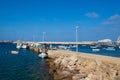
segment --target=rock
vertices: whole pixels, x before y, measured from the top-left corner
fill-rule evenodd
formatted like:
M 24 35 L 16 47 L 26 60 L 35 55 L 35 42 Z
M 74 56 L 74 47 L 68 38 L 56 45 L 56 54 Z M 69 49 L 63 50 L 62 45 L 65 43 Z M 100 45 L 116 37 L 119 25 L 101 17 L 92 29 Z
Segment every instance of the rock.
M 55 51 L 57 53 L 50 55 L 52 59 L 51 63 L 49 63 L 50 69 L 51 70 L 50 73 L 52 73 L 54 77 L 54 80 L 120 80 L 120 64 L 118 64 L 102 60 L 102 59 L 91 58 L 87 58 L 79 56 L 78 56 L 75 54 L 64 54 L 60 53 L 59 55 L 59 52 Z
M 67 64 L 71 66 L 75 65 L 75 62 L 74 61 L 71 61 Z
M 56 64 L 60 64 L 61 63 L 61 59 L 57 58 L 59 59 L 57 59 L 53 62 Z
M 62 59 L 61 61 L 61 65 L 67 66 L 68 65 L 68 61 L 66 59 Z
M 85 80 L 94 80 L 92 79 L 93 75 L 94 74 L 89 74 L 88 77 L 85 78 Z
M 68 71 L 61 71 L 57 74 L 59 74 L 61 79 L 68 78 L 70 77 L 71 73 Z
M 93 70 L 94 68 L 95 70 L 97 65 L 95 61 L 90 61 L 88 65 L 89 68 Z
M 74 71 L 75 70 L 74 66 L 67 65 L 67 67 L 70 71 Z
M 120 75 L 115 77 L 114 76 L 114 80 L 120 80 Z
M 78 59 L 76 55 L 72 55 L 69 57 L 70 61 L 71 61 L 75 63 Z
M 76 75 L 72 76 L 72 80 L 79 80 L 86 77 L 86 75 L 84 74 L 74 74 Z
M 87 66 L 86 67 L 82 67 L 80 71 L 81 74 L 86 74 L 86 75 L 90 74 L 91 70 L 91 68 Z
M 85 58 L 81 64 L 84 68 L 87 64 L 88 65 L 89 60 L 86 59 Z

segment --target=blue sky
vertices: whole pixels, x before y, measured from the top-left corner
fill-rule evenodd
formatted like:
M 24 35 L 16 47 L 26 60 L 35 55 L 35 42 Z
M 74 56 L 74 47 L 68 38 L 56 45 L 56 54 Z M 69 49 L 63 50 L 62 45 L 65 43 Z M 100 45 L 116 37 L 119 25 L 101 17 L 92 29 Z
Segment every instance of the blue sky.
M 109 38 L 113 40 L 114 41 L 116 41 L 118 36 L 120 36 L 120 0 L 0 0 L 0 40 L 15 40 L 19 39 L 23 40 L 32 41 L 34 37 L 35 41 L 42 41 L 42 33 L 45 32 L 45 41 L 75 41 L 75 26 L 79 26 L 78 34 L 79 40 L 80 41 L 97 41 L 101 39 Z

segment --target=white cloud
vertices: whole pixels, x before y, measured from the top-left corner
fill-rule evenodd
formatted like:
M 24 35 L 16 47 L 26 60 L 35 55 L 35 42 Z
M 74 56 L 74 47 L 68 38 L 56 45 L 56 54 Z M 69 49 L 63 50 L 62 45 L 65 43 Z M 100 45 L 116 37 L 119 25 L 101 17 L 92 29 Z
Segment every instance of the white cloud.
M 93 12 L 89 13 L 86 13 L 85 16 L 92 18 L 98 18 L 99 16 L 97 13 Z
M 116 14 L 117 15 L 110 16 L 104 23 L 103 21 L 103 25 L 120 25 L 120 15 Z

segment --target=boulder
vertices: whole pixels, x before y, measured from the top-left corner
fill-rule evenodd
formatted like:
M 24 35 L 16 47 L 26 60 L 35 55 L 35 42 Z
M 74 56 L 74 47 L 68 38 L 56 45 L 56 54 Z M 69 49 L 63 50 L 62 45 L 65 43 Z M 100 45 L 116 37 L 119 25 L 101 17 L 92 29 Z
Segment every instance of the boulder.
M 82 74 L 74 74 L 76 75 L 72 76 L 72 80 L 79 80 L 86 77 L 88 75 Z

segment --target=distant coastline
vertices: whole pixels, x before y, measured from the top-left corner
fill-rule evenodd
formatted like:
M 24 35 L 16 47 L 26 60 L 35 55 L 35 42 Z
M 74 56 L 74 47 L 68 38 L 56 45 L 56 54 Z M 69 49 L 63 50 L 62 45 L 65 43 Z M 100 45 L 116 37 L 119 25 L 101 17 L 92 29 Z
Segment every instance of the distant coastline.
M 14 41 L 10 40 L 0 40 L 0 42 L 7 42 L 12 43 Z

